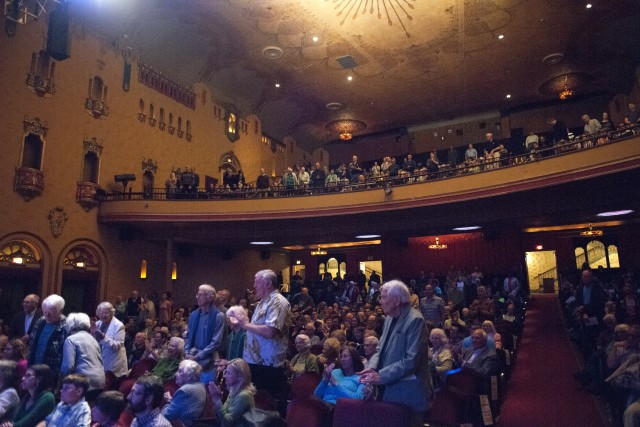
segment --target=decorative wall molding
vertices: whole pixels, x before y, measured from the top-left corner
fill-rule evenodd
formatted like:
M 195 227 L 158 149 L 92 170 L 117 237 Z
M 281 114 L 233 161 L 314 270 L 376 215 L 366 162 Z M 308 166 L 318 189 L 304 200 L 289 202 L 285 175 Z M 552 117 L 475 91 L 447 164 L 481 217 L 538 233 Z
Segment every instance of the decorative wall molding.
M 68 220 L 68 216 L 63 207 L 55 207 L 49 211 L 48 218 L 50 225 L 51 231 L 54 238 L 58 238 L 62 233 L 66 223 Z
M 138 81 L 143 84 L 174 100 L 175 101 L 186 106 L 195 111 L 196 103 L 196 94 L 163 76 L 160 72 L 154 70 L 150 67 L 138 61 Z

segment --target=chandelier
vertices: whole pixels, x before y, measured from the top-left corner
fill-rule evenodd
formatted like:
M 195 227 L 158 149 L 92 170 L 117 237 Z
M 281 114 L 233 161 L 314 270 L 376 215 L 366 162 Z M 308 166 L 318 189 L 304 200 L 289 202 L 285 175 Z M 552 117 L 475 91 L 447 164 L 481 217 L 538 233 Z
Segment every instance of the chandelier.
M 347 141 L 351 139 L 355 133 L 361 132 L 366 129 L 366 124 L 362 121 L 350 119 L 341 119 L 330 122 L 325 126 L 326 130 L 338 134 L 339 138 L 344 141 Z
M 439 237 L 436 237 L 435 239 L 435 243 L 429 244 L 428 247 L 430 249 L 436 250 L 440 250 L 447 249 L 447 245 L 443 243 L 440 242 Z
M 575 95 L 576 88 L 584 88 L 587 84 L 593 80 L 592 76 L 586 73 L 580 72 L 570 72 L 568 73 L 562 74 L 552 78 L 543 83 L 539 88 L 539 92 L 544 95 L 558 96 L 561 100 L 565 100 Z
M 583 237 L 595 237 L 602 236 L 603 234 L 603 230 L 599 229 L 593 229 L 591 224 L 589 224 L 589 230 L 585 230 L 580 232 L 579 235 Z
M 315 250 L 311 251 L 311 255 L 313 256 L 326 255 L 327 253 L 327 251 L 322 249 L 321 248 L 319 245 L 317 250 Z

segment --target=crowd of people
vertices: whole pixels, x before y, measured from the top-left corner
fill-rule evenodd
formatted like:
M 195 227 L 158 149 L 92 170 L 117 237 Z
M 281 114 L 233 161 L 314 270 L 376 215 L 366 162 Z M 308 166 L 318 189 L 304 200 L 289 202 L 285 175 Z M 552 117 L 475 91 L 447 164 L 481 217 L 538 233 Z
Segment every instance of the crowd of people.
M 640 300 L 634 280 L 633 274 L 624 274 L 619 277 L 606 277 L 602 269 L 596 273 L 586 268 L 581 273 L 579 284 L 574 287 L 571 281 L 565 280 L 559 293 L 559 297 L 568 327 L 570 337 L 580 352 L 585 363 L 583 370 L 574 373 L 575 379 L 588 391 L 604 397 L 611 408 L 616 424 L 627 426 L 640 426 L 640 315 Z
M 635 102 L 628 105 L 622 122 L 615 126 L 607 112 L 603 112 L 601 121 L 586 114 L 580 116 L 584 124 L 581 135 L 574 137 L 564 122 L 553 117 L 548 118 L 548 131 L 528 134 L 522 144 L 515 145 L 509 140 L 497 140 L 491 132 L 486 133 L 484 141 L 478 143 L 417 155 L 408 154 L 399 159 L 392 156 L 386 156 L 380 161 L 362 163 L 354 154 L 351 162 L 333 166 L 323 166 L 319 163 L 289 166 L 280 176 L 271 177 L 262 169 L 254 182 L 248 182 L 242 171 L 225 170 L 222 182 L 217 184 L 211 182 L 205 189 L 198 189 L 199 178 L 189 167 L 185 168 L 186 173 L 179 170 L 172 171 L 166 182 L 166 195 L 167 199 L 184 198 L 203 198 L 207 199 L 233 198 L 274 197 L 353 191 L 386 186 L 421 182 L 498 168 L 505 165 L 521 163 L 606 143 L 614 140 L 638 135 L 638 113 Z
M 508 370 L 508 352 L 521 325 L 526 290 L 512 273 L 503 280 L 486 280 L 478 268 L 474 272 L 452 271 L 443 277 L 421 273 L 416 279 L 383 281 L 379 275 L 334 278 L 327 274 L 310 289 L 299 280 L 292 283 L 291 292 L 281 292 L 281 279 L 271 270 L 257 272 L 253 289 L 240 296 L 207 284 L 199 285 L 194 304 L 176 307 L 169 292 L 141 296 L 134 290 L 126 300 L 118 295 L 113 302 L 101 302 L 94 313 L 64 313 L 65 300 L 58 295 L 50 295 L 40 303 L 37 295 L 25 295 L 22 312 L 13 318 L 6 336 L 0 337 L 3 359 L 0 363 L 0 426 L 78 425 L 110 426 L 122 421 L 124 408 L 128 405 L 132 426 L 167 425 L 175 419 L 188 426 L 206 414 L 208 406 L 220 426 L 242 425 L 240 421 L 251 414 L 256 390 L 265 391 L 278 402 L 276 408 L 286 418 L 286 402 L 291 396 L 292 386 L 300 376 L 318 374 L 315 394 L 330 410 L 339 398 L 384 400 L 409 405 L 414 411 L 414 424 L 419 426 L 450 371 L 462 367 L 486 378 Z M 509 324 L 509 339 L 502 338 L 495 325 Z

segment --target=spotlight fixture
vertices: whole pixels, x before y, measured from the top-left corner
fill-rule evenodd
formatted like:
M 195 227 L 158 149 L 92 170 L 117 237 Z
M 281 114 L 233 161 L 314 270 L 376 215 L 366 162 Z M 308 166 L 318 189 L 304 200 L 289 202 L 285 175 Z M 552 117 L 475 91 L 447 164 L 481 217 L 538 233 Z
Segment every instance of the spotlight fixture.
M 436 237 L 434 243 L 428 245 L 428 248 L 431 249 L 436 250 L 440 250 L 447 249 L 447 245 L 443 243 L 440 242 L 439 237 Z
M 605 217 L 618 216 L 630 214 L 634 212 L 634 211 L 630 209 L 625 209 L 627 210 L 622 210 L 612 211 L 602 212 L 597 214 L 598 217 Z
M 312 252 L 310 254 L 313 256 L 326 255 L 327 253 L 327 251 L 322 249 L 321 248 L 319 245 L 317 250 L 310 251 Z
M 587 3 L 586 6 L 587 9 L 591 9 L 592 8 L 592 4 L 591 3 Z

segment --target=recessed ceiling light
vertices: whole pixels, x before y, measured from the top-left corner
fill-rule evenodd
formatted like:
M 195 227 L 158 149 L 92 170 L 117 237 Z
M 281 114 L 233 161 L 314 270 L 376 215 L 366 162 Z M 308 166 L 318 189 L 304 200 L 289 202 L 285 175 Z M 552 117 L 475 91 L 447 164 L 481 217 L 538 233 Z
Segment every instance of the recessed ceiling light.
M 630 209 L 625 209 L 627 210 L 622 210 L 612 211 L 602 212 L 597 214 L 598 217 L 606 217 L 615 216 L 626 215 L 634 212 L 634 211 Z
M 364 235 L 359 235 L 355 236 L 356 238 L 361 239 L 370 239 L 379 238 L 382 236 L 379 234 L 366 234 Z
M 252 245 L 259 245 L 257 246 L 271 245 L 275 242 L 272 241 L 253 241 L 249 243 Z
M 502 34 L 501 33 L 498 37 L 498 39 L 504 39 L 505 36 Z
M 347 80 L 350 81 L 354 80 L 353 79 L 353 76 L 349 75 L 348 77 L 347 75 Z
M 511 97 L 511 94 L 507 94 L 506 97 L 508 99 L 512 98 Z
M 588 9 L 592 8 L 592 4 L 591 3 L 587 3 L 586 6 L 587 10 Z
M 481 228 L 481 226 L 467 226 L 465 227 L 457 227 L 453 228 L 453 230 L 458 231 L 467 231 L 476 230 Z
M 275 87 L 278 88 L 280 87 L 280 84 L 279 83 L 275 83 Z
M 313 36 L 312 39 L 313 42 L 316 43 L 318 42 L 319 38 L 318 36 Z

